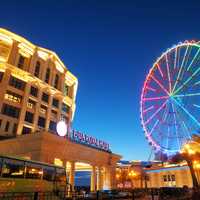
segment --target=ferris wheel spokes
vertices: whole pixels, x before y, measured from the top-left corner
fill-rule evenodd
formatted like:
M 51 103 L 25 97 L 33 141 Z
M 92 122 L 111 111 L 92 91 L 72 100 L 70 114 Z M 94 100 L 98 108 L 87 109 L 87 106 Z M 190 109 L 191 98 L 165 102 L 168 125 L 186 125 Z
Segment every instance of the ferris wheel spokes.
M 185 108 L 177 101 L 179 100 L 177 100 L 173 98 L 172 98 L 176 104 L 180 106 L 180 109 L 181 107 L 183 111 L 189 116 L 190 116 L 191 120 L 192 118 L 195 123 L 196 121 L 196 123 L 200 128 L 200 124 L 196 118 Z
M 186 48 L 182 62 L 178 72 L 178 75 L 176 79 L 175 83 L 173 87 L 172 92 L 173 93 L 175 89 L 177 84 L 182 71 L 182 67 L 183 69 L 185 59 L 188 49 L 189 46 L 186 47 L 188 48 Z

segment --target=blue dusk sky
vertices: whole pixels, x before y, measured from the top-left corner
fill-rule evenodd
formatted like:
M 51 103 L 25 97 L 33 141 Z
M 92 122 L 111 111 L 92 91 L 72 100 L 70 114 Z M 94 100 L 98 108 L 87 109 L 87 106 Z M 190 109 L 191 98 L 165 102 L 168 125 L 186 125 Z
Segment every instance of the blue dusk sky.
M 69 70 L 78 77 L 79 83 L 77 97 L 76 101 L 77 105 L 73 127 L 78 130 L 82 131 L 110 143 L 113 152 L 121 154 L 125 159 L 132 160 L 136 159 L 147 160 L 150 153 L 150 147 L 145 139 L 140 120 L 140 97 L 144 81 L 147 74 L 153 63 L 162 52 L 181 41 L 200 38 L 200 3 L 198 0 L 194 1 L 175 0 L 171 1 L 113 0 L 57 0 L 41 1 L 7 0 L 1 2 L 0 9 L 0 26 L 23 36 L 37 45 L 50 49 L 56 52 L 64 63 L 68 66 Z

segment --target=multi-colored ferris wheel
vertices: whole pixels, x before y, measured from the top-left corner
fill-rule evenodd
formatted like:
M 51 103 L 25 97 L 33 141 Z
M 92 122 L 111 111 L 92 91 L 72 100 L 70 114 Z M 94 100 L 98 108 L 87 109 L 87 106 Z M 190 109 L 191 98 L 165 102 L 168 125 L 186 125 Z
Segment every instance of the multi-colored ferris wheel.
M 144 83 L 144 85 L 141 96 L 141 119 L 146 137 L 155 150 L 160 151 L 164 153 L 171 154 L 175 153 L 180 150 L 183 144 L 190 140 L 193 134 L 200 134 L 200 43 L 193 41 L 185 41 L 169 49 L 158 58 L 149 72 Z

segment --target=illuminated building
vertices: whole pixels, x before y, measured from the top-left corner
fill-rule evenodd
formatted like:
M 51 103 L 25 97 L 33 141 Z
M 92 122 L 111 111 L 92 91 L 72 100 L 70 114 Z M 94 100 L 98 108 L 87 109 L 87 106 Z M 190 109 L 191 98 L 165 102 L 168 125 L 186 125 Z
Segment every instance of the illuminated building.
M 0 96 L 0 135 L 6 137 L 25 134 L 43 129 L 47 131 L 55 131 L 56 122 L 61 119 L 63 119 L 70 125 L 71 121 L 72 121 L 75 109 L 75 101 L 78 82 L 76 77 L 69 71 L 55 53 L 46 49 L 34 45 L 23 38 L 3 29 L 0 29 L 0 85 L 1 89 Z
M 147 169 L 145 169 L 145 171 L 148 177 L 147 187 L 157 187 L 155 188 L 164 187 L 181 187 L 186 186 L 190 188 L 193 186 L 192 183 L 192 179 L 191 174 L 189 168 L 185 163 L 177 164 L 172 164 L 164 163 L 157 166 L 152 166 L 151 168 Z
M 191 174 L 189 168 L 186 164 L 187 163 L 183 162 L 179 164 L 173 164 L 156 162 L 152 162 L 149 166 L 142 162 L 138 161 L 137 162 L 133 161 L 121 161 L 117 163 L 116 175 L 117 187 L 120 188 L 145 188 L 145 187 L 149 188 L 172 187 L 181 187 L 186 186 L 190 188 L 193 187 Z M 195 160 L 194 165 L 195 172 L 198 182 L 199 184 L 200 182 L 200 162 Z
M 0 119 L 0 135 L 4 140 L 0 141 L 0 153 L 32 159 L 53 164 L 65 166 L 70 172 L 69 181 L 72 187 L 74 186 L 74 174 L 78 162 L 80 167 L 80 163 L 86 163 L 91 171 L 91 190 L 106 188 L 111 188 L 115 187 L 115 172 L 116 162 L 120 159 L 119 155 L 114 154 L 109 151 L 104 149 L 106 143 L 84 134 L 74 132 L 73 136 L 77 138 L 72 141 L 70 133 L 66 138 L 58 136 L 56 132 L 56 125 L 58 121 L 63 120 L 70 127 L 75 111 L 75 104 L 78 82 L 77 78 L 70 72 L 56 54 L 52 51 L 42 48 L 31 43 L 22 37 L 8 31 L 0 28 Z M 79 136 L 85 142 L 79 142 Z

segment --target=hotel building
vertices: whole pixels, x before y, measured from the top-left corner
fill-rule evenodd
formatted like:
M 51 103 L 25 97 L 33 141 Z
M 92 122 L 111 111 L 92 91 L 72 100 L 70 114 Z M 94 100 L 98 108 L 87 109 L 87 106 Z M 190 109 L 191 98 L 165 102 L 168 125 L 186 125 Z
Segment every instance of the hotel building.
M 34 45 L 25 39 L 4 29 L 0 29 L 0 110 L 0 137 L 10 137 L 36 132 L 42 129 L 55 132 L 56 126 L 56 122 L 61 119 L 65 120 L 69 126 L 71 122 L 75 111 L 75 101 L 78 83 L 77 79 L 66 67 L 54 52 Z
M 115 177 L 116 163 L 122 157 L 120 156 L 102 148 L 107 143 L 77 132 L 65 138 L 59 136 L 56 132 L 56 125 L 58 121 L 64 120 L 69 128 L 72 122 L 75 110 L 75 104 L 78 82 L 77 78 L 72 74 L 54 52 L 35 45 L 22 37 L 8 31 L 4 29 L 0 29 L 0 121 L 0 139 L 0 154 L 12 155 L 63 166 L 69 171 L 69 182 L 74 189 L 74 178 L 77 168 L 81 169 L 85 168 L 91 171 L 91 190 L 93 191 L 105 188 L 110 189 L 116 187 Z M 81 138 L 85 145 L 78 141 Z

